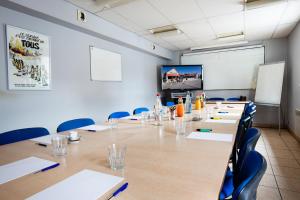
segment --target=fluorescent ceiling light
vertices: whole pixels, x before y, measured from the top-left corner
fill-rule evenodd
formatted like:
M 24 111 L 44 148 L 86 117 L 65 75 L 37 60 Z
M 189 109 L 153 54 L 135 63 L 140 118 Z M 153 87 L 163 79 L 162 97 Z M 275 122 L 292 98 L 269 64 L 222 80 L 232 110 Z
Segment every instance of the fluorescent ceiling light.
M 156 36 L 169 36 L 176 35 L 184 33 L 176 27 L 172 25 L 169 25 L 167 26 L 154 28 L 149 30 L 149 32 Z
M 231 41 L 244 40 L 245 38 L 245 36 L 243 32 L 238 32 L 240 33 L 226 34 L 222 34 L 217 36 L 217 40 L 220 41 Z
M 223 43 L 221 44 L 209 45 L 197 47 L 194 47 L 190 48 L 191 51 L 200 50 L 212 48 L 221 47 L 233 46 L 238 45 L 246 44 L 249 42 L 247 41 L 239 41 L 239 42 Z
M 258 8 L 269 6 L 271 6 L 283 3 L 287 3 L 287 0 L 245 0 L 245 10 L 257 9 Z

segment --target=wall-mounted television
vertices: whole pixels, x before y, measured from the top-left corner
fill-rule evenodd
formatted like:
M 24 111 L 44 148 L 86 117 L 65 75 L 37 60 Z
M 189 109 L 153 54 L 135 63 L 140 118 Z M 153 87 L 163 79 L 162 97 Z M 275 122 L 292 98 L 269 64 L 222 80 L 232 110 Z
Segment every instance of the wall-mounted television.
M 167 89 L 176 90 L 202 90 L 203 88 L 203 66 L 201 65 L 165 65 L 161 67 L 162 90 L 169 90 Z

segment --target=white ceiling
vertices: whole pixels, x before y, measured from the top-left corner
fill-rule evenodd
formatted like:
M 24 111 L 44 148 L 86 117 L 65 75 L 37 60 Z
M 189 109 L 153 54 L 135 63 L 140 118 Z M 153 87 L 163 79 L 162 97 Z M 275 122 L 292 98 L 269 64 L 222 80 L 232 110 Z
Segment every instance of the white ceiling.
M 245 40 L 250 41 L 284 37 L 288 36 L 300 19 L 300 0 L 281 0 L 279 3 L 244 11 L 244 0 L 137 0 L 112 8 L 104 10 L 98 3 L 104 0 L 67 0 L 74 4 L 95 14 L 102 18 L 137 34 L 159 45 L 172 50 L 181 50 L 194 47 L 218 44 L 217 35 L 227 34 L 239 32 L 244 32 L 245 36 Z M 147 30 L 167 25 L 174 25 L 183 32 L 183 34 L 171 36 L 154 36 Z

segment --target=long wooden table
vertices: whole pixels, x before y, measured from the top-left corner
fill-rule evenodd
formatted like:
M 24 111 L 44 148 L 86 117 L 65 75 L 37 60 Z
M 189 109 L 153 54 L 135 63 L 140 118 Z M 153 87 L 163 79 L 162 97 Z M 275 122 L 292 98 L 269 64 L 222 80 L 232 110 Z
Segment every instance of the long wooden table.
M 119 195 L 118 199 L 125 200 L 175 200 L 194 200 L 209 200 L 218 199 L 220 188 L 221 188 L 228 161 L 232 150 L 234 140 L 230 142 L 209 141 L 188 139 L 185 137 L 176 135 L 175 125 L 174 121 L 165 121 L 163 126 L 155 126 L 150 124 L 142 125 L 138 122 L 132 123 L 120 120 L 118 128 L 110 130 L 98 132 L 90 132 L 77 130 L 82 137 L 80 143 L 68 145 L 68 154 L 64 157 L 52 157 L 50 145 L 46 148 L 34 144 L 34 142 L 29 140 L 2 146 L 0 146 L 0 165 L 16 161 L 30 156 L 34 156 L 59 162 L 60 166 L 51 170 L 41 173 L 31 174 L 0 185 L 0 199 L 23 199 L 43 190 L 52 185 L 84 169 L 90 169 L 114 175 L 123 176 L 129 184 L 129 188 Z M 107 146 L 113 143 L 127 144 L 126 165 L 124 170 L 116 172 L 110 169 L 107 160 Z M 235 134 L 237 130 L 238 120 L 241 117 L 228 117 L 226 118 L 237 119 L 237 124 L 204 123 L 204 120 L 197 122 L 191 122 L 191 116 L 187 115 L 185 119 L 187 122 L 187 133 L 193 132 L 196 128 L 212 128 L 214 132 L 229 134 Z M 224 110 L 241 114 L 245 105 L 235 104 L 234 109 L 224 107 Z M 114 188 L 99 199 L 105 199 L 117 188 Z M 212 109 L 215 105 L 206 105 Z M 204 109 L 201 116 L 205 116 Z

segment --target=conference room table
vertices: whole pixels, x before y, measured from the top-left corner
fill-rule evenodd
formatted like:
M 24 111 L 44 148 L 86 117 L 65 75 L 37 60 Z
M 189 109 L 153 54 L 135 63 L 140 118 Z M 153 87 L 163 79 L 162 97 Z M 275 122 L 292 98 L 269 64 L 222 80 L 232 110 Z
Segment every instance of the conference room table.
M 149 122 L 143 125 L 139 121 L 125 120 L 119 120 L 117 128 L 107 130 L 99 132 L 90 132 L 77 129 L 82 138 L 78 144 L 69 144 L 67 156 L 57 157 L 52 155 L 51 146 L 42 147 L 29 140 L 6 145 L 0 147 L 0 165 L 2 165 L 32 156 L 59 162 L 60 166 L 42 173 L 32 174 L 16 179 L 0 185 L 0 199 L 25 199 L 75 174 L 84 169 L 89 169 L 113 175 L 124 177 L 124 181 L 129 183 L 129 187 L 116 198 L 123 200 L 194 200 L 218 200 L 219 194 L 232 150 L 239 120 L 244 108 L 244 104 L 227 104 L 217 110 L 214 104 L 209 104 L 206 109 L 199 111 L 193 111 L 193 114 L 186 114 L 184 118 L 187 124 L 187 135 L 199 128 L 212 128 L 213 133 L 233 134 L 231 142 L 189 139 L 183 135 L 176 135 L 175 120 L 164 120 L 162 126 L 157 126 Z M 107 146 L 114 143 L 127 145 L 127 149 L 124 170 L 114 171 L 110 168 L 107 159 Z M 236 123 L 232 124 L 218 123 L 206 123 L 205 119 L 207 110 L 212 117 L 219 111 L 227 111 L 231 113 L 238 113 L 234 116 L 224 116 L 223 119 L 235 119 Z M 117 189 L 118 185 L 98 199 L 106 199 Z M 197 121 L 191 120 L 195 113 L 200 113 L 204 119 Z M 70 187 L 67 192 L 73 192 Z

